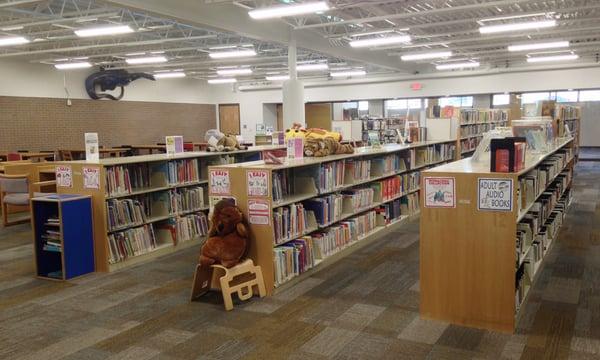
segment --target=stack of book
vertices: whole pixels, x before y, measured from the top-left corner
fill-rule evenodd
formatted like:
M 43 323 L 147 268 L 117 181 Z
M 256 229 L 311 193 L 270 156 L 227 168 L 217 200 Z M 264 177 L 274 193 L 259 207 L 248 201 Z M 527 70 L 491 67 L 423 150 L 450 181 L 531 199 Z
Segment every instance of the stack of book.
M 62 240 L 59 225 L 60 227 L 59 218 L 48 218 L 45 224 L 45 231 L 42 235 L 42 243 L 44 251 L 55 252 L 62 252 Z
M 343 212 L 343 196 L 339 194 L 331 194 L 331 195 L 310 199 L 304 202 L 304 207 L 308 210 L 313 212 L 316 218 L 317 222 L 320 226 L 325 226 L 340 219 Z
M 374 210 L 383 217 L 384 222 L 386 225 L 391 223 L 395 220 L 399 218 L 403 215 L 401 211 L 401 199 L 397 199 L 390 202 L 382 204 Z
M 375 199 L 380 199 L 381 201 L 385 201 L 393 198 L 397 196 L 403 192 L 404 182 L 404 176 L 395 176 L 371 183 L 370 186 L 373 191 L 373 195 Z
M 322 164 L 317 178 L 319 186 L 319 190 L 322 192 L 328 192 L 336 190 L 344 185 L 344 161 L 335 161 Z
M 129 229 L 121 232 L 113 233 L 108 235 L 109 250 L 110 256 L 109 262 L 112 264 L 125 260 L 130 257 L 141 255 L 150 252 L 156 248 L 156 243 L 153 226 L 150 224 L 145 226 Z
M 184 242 L 199 238 L 208 235 L 208 221 L 206 215 L 202 213 L 199 213 L 177 218 L 175 221 L 175 227 L 176 233 L 175 238 L 177 243 Z
M 374 189 L 370 188 L 357 188 L 342 192 L 345 201 L 347 201 L 351 203 L 353 213 L 359 212 L 363 209 L 373 204 L 374 198 Z
M 139 200 L 129 199 L 111 199 L 107 201 L 107 218 L 109 231 L 113 231 L 120 228 L 131 226 L 140 225 L 146 222 L 146 211 L 144 205 Z
M 376 214 L 375 210 L 372 210 L 360 215 L 352 218 L 347 221 L 352 233 L 356 234 L 354 238 L 358 240 L 367 235 L 376 228 Z
M 417 193 L 411 193 L 413 194 L 408 194 L 408 195 L 401 198 L 401 211 L 402 215 L 409 215 L 409 216 L 417 214 L 419 211 L 419 194 Z
M 273 214 L 273 219 L 275 239 L 275 243 L 278 244 L 291 240 L 301 235 L 308 227 L 307 220 L 306 211 L 302 203 L 295 203 L 287 206 L 274 209 Z
M 168 183 L 171 185 L 181 184 L 199 181 L 198 159 L 183 159 L 179 160 L 169 161 L 167 165 Z
M 276 202 L 293 193 L 292 181 L 292 177 L 288 168 L 284 170 L 274 171 L 272 173 L 272 191 L 273 201 Z
M 170 203 L 169 209 L 170 207 L 171 214 L 177 214 L 183 212 L 187 212 L 199 210 L 204 207 L 204 189 L 201 187 L 192 187 L 190 188 L 182 188 L 175 190 L 169 191 Z
M 371 166 L 371 160 L 349 159 L 345 161 L 345 170 L 346 174 L 351 175 L 353 182 L 357 182 L 364 181 L 368 180 L 370 178 Z
M 315 248 L 312 236 L 305 236 L 289 242 L 285 244 L 274 248 L 275 282 L 275 286 L 279 286 L 292 278 L 301 274 L 313 267 L 315 264 Z
M 312 234 L 312 238 L 314 242 L 314 246 L 316 250 L 316 254 L 315 256 L 316 260 L 322 260 L 334 254 L 342 249 L 350 243 L 355 240 L 356 236 L 355 231 L 353 232 L 355 224 L 351 221 L 345 221 L 319 232 Z
M 147 164 L 130 164 L 132 165 L 106 167 L 106 182 L 107 196 L 112 196 L 128 194 L 135 190 L 150 187 L 150 170 Z

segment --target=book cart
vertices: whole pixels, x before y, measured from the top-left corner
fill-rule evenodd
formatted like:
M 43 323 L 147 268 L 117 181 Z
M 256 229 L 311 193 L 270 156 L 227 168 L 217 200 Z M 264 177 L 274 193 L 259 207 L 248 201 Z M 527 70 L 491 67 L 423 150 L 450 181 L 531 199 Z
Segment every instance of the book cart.
M 272 294 L 283 286 L 288 286 L 302 278 L 312 269 L 322 268 L 373 240 L 376 234 L 401 224 L 410 217 L 418 214 L 419 173 L 425 168 L 453 160 L 455 155 L 455 140 L 414 143 L 409 145 L 387 144 L 378 148 L 368 147 L 356 148 L 354 154 L 336 155 L 318 158 L 286 159 L 283 164 L 266 164 L 262 161 L 230 165 L 209 167 L 209 193 L 211 204 L 225 197 L 234 199 L 243 212 L 250 229 L 249 257 L 262 268 L 267 294 Z
M 524 169 L 516 173 L 491 173 L 488 163 L 476 163 L 469 158 L 424 171 L 422 175 L 422 184 L 420 236 L 420 314 L 425 318 L 440 320 L 460 325 L 507 332 L 514 332 L 522 304 L 526 301 L 530 288 L 539 274 L 544 258 L 557 235 L 570 200 L 571 182 L 575 160 L 573 138 L 560 138 L 551 151 L 540 155 L 528 156 Z
M 108 272 L 131 266 L 181 249 L 200 245 L 205 239 L 208 227 L 208 205 L 207 190 L 209 165 L 259 160 L 263 152 L 283 150 L 283 146 L 268 145 L 252 147 L 247 150 L 228 152 L 186 152 L 174 155 L 160 154 L 101 159 L 95 163 L 83 161 L 60 162 L 56 164 L 57 192 L 61 194 L 91 195 L 93 208 L 95 271 Z

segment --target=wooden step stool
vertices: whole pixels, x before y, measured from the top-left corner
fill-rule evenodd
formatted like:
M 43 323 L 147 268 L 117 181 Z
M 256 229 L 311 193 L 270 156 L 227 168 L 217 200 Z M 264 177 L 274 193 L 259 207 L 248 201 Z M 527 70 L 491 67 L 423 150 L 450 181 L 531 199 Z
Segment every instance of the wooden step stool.
M 232 294 L 237 292 L 239 298 L 244 301 L 250 299 L 254 294 L 254 286 L 262 299 L 266 294 L 263 276 L 260 266 L 255 266 L 251 259 L 247 259 L 241 263 L 229 269 L 221 265 L 212 265 L 208 268 L 202 268 L 200 264 L 197 265 L 194 277 L 191 298 L 192 302 L 209 291 L 211 287 L 211 282 L 213 275 L 213 269 L 219 269 L 224 271 L 224 275 L 219 278 L 220 286 L 224 301 L 225 309 L 228 311 L 233 309 Z

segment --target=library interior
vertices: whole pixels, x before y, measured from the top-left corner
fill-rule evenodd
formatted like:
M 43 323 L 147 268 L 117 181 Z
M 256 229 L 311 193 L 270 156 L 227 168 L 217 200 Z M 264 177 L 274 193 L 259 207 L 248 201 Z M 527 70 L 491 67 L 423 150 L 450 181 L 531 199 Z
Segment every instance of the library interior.
M 0 0 L 0 359 L 137 359 L 600 359 L 600 118 L 600 33 L 600 0 L 583 0 Z

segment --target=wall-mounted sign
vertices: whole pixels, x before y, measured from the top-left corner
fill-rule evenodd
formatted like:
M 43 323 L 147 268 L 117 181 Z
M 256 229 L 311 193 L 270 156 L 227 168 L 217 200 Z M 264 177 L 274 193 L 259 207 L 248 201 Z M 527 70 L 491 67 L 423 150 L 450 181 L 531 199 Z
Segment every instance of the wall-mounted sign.
M 85 133 L 84 138 L 86 154 L 86 160 L 92 162 L 99 162 L 99 142 L 97 133 Z
M 456 207 L 455 177 L 427 177 L 424 179 L 425 195 L 425 207 L 438 208 L 452 208 Z
M 495 211 L 512 211 L 513 197 L 513 180 L 505 178 L 478 178 L 478 210 Z

